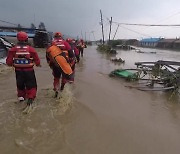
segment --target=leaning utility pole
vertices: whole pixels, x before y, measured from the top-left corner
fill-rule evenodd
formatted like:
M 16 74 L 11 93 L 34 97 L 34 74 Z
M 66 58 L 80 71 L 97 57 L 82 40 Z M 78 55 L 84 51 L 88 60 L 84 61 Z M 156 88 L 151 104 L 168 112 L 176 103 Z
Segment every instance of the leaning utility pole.
M 118 26 L 114 35 L 113 39 L 113 41 L 115 37 L 118 29 L 119 27 L 119 23 Z
M 111 19 L 109 22 L 110 22 L 110 26 L 109 37 L 109 43 L 110 41 L 111 30 L 112 22 L 112 16 Z
M 101 21 L 100 23 L 102 27 L 102 32 L 103 42 L 103 46 L 104 44 L 104 35 L 103 24 L 102 13 L 100 9 Z

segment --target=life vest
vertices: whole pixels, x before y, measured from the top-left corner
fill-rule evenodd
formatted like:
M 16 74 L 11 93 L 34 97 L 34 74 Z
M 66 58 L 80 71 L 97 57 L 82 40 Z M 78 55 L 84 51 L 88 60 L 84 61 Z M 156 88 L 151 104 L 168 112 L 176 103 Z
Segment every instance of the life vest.
M 15 57 L 14 55 L 13 63 L 14 67 L 19 68 L 27 68 L 32 67 L 34 66 L 33 59 L 30 54 L 29 50 L 29 46 L 27 45 L 18 45 L 14 48 L 16 48 Z
M 52 59 L 50 60 L 54 62 L 56 66 L 60 67 L 65 74 L 70 75 L 73 73 L 69 63 L 68 64 L 68 60 L 67 57 L 66 57 L 68 53 L 67 51 L 63 51 L 58 47 L 55 45 L 53 45 L 47 49 L 47 53 L 48 53 L 50 59 Z
M 55 39 L 52 41 L 52 45 L 54 45 L 58 46 L 61 50 L 65 50 L 66 46 L 64 45 L 64 41 L 61 39 Z

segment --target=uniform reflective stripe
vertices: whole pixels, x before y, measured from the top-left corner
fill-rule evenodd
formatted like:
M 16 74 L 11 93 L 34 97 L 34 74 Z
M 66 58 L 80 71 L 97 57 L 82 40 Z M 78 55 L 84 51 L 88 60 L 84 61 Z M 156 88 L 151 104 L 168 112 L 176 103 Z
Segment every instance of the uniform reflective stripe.
M 21 49 L 19 48 L 27 49 L 29 47 L 25 46 L 16 46 L 16 48 Z
M 28 55 L 31 53 L 28 52 L 16 52 L 17 55 L 26 55 L 24 54 Z
M 32 67 L 34 66 L 33 59 L 31 56 L 30 52 L 29 51 L 29 46 L 16 46 L 16 51 L 14 59 L 14 67 L 19 68 L 27 68 Z
M 57 46 L 65 47 L 64 46 L 66 45 L 61 44 L 57 44 Z

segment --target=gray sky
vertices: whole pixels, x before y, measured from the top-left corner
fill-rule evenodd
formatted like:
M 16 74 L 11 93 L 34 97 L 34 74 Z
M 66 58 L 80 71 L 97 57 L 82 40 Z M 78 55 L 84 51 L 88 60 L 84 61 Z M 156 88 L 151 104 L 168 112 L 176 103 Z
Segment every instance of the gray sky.
M 37 27 L 40 22 L 44 22 L 46 27 L 48 31 L 59 31 L 66 35 L 77 36 L 82 37 L 81 30 L 84 38 L 86 32 L 86 38 L 93 40 L 93 36 L 91 32 L 94 31 L 95 37 L 97 39 L 101 38 L 101 28 L 99 24 L 100 20 L 100 9 L 102 10 L 105 28 L 105 38 L 108 39 L 109 26 L 107 18 L 113 17 L 113 21 L 121 23 L 131 23 L 154 24 L 180 24 L 180 0 L 0 0 L 0 20 L 4 20 L 10 22 L 18 24 L 19 23 L 24 26 L 29 27 L 31 23 L 34 23 Z M 150 27 L 130 26 L 120 25 L 117 33 L 116 38 L 124 39 L 133 38 L 140 39 L 148 37 L 159 37 L 174 38 L 180 36 L 180 27 Z M 118 24 L 112 24 L 112 33 L 111 37 L 113 37 Z M 1 26 L 5 23 L 0 22 Z

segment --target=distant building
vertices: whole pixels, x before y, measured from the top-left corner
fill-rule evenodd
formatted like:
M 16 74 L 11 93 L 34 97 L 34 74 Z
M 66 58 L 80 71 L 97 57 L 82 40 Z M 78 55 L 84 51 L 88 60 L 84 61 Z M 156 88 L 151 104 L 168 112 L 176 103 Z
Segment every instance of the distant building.
M 167 49 L 172 49 L 174 45 L 174 43 L 178 40 L 176 39 L 163 39 L 159 41 L 156 47 L 158 48 Z
M 152 47 L 152 48 L 156 47 L 159 41 L 163 39 L 161 38 L 146 38 L 144 39 L 143 39 L 139 41 L 139 45 L 142 47 Z
M 176 39 L 176 40 L 173 44 L 173 49 L 180 49 L 180 39 Z
M 130 39 L 126 40 L 126 45 L 130 45 L 137 46 L 138 44 L 138 40 L 136 39 Z

